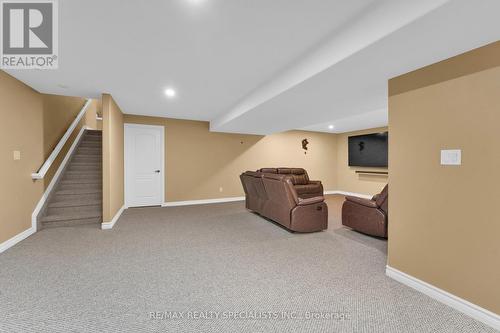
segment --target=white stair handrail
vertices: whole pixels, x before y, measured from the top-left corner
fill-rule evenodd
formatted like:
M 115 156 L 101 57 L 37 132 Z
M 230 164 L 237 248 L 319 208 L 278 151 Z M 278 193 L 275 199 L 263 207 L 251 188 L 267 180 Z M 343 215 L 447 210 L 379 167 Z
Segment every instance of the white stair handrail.
M 92 101 L 91 99 L 87 99 L 86 102 L 77 116 L 71 124 L 50 155 L 38 171 L 37 173 L 32 173 L 31 177 L 35 180 L 43 179 L 53 163 L 64 146 L 72 133 L 78 124 L 85 114 L 88 108 Z

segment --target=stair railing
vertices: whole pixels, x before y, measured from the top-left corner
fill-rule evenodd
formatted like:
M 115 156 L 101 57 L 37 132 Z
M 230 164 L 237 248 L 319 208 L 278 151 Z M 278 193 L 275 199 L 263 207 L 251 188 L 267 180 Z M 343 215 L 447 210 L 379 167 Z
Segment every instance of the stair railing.
M 85 114 L 88 108 L 92 101 L 91 99 L 87 99 L 84 105 L 81 110 L 68 128 L 65 133 L 49 156 L 39 170 L 31 175 L 32 179 L 37 180 L 43 179 L 69 138 L 74 130 L 77 126 Z

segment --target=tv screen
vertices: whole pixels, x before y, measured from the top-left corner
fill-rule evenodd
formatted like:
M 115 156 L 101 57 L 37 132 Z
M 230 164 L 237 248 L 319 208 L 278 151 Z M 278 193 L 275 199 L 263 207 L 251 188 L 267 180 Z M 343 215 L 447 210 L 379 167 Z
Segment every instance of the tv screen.
M 365 135 L 351 136 L 348 139 L 348 162 L 349 166 L 368 167 L 388 167 L 388 132 L 384 132 L 382 133 L 377 133 Z

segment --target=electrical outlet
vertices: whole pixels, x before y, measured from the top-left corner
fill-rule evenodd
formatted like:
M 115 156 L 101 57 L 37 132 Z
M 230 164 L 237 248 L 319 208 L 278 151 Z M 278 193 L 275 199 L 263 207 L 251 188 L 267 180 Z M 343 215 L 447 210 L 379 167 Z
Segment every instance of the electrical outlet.
M 13 159 L 16 160 L 20 160 L 21 158 L 21 152 L 19 151 L 13 151 Z
M 459 149 L 454 149 L 450 150 L 441 150 L 441 165 L 461 165 L 461 150 Z

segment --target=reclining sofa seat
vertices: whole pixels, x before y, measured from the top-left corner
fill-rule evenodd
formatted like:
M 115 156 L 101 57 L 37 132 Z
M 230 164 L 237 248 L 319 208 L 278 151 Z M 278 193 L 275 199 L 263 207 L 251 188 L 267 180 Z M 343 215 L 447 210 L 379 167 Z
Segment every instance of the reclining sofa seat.
M 255 212 L 280 224 L 292 231 L 301 232 L 312 232 L 326 230 L 328 223 L 328 209 L 323 196 L 307 198 L 300 198 L 297 193 L 289 176 L 275 173 L 268 173 L 247 171 L 240 176 L 246 197 L 246 208 Z
M 257 171 L 263 173 L 286 175 L 290 177 L 293 185 L 299 197 L 303 198 L 307 198 L 319 196 L 323 196 L 323 187 L 321 181 L 312 181 L 310 180 L 306 170 L 302 168 L 263 168 Z

